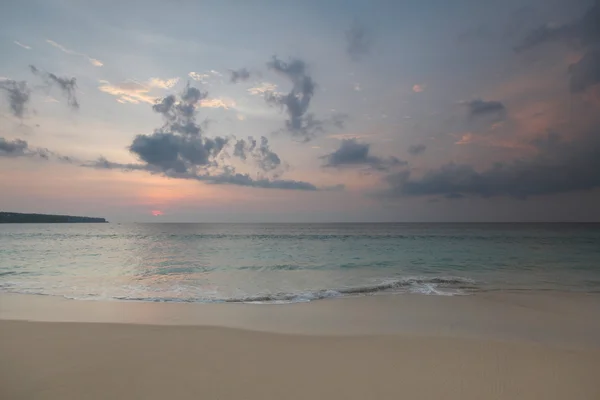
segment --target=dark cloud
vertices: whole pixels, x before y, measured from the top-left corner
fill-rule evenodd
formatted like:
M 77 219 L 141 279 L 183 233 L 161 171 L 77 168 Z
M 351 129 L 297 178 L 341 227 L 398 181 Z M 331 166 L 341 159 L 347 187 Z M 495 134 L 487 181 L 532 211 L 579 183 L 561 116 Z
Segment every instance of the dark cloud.
M 372 38 L 366 27 L 356 20 L 355 19 L 349 29 L 345 32 L 346 46 L 346 53 L 354 60 L 360 60 L 364 56 L 368 54 L 372 45 Z
M 239 81 L 245 81 L 249 79 L 251 75 L 249 71 L 245 68 L 240 68 L 242 69 L 235 70 L 231 70 L 230 73 L 230 79 L 232 83 L 236 83 Z
M 15 139 L 11 141 L 7 140 L 0 136 L 0 156 L 17 156 L 24 155 L 28 148 L 28 144 L 26 141 L 19 139 Z
M 165 97 L 158 102 L 152 106 L 153 111 L 161 114 L 168 120 L 173 118 L 171 111 L 176 102 L 176 98 L 173 94 Z
M 567 24 L 557 26 L 545 25 L 538 28 L 532 31 L 524 38 L 520 44 L 515 47 L 515 51 L 520 52 L 526 51 L 545 43 L 563 41 L 587 50 L 583 57 L 579 62 L 573 64 L 569 66 L 570 80 L 570 87 L 572 92 L 581 92 L 594 85 L 600 82 L 600 51 L 598 46 L 600 46 L 600 1 L 596 0 L 593 6 L 579 19 Z
M 370 155 L 370 144 L 366 143 L 361 143 L 354 139 L 344 139 L 339 148 L 333 152 L 322 157 L 326 162 L 324 166 L 329 167 L 365 166 L 382 171 L 388 170 L 395 166 L 406 165 L 407 163 L 394 157 L 384 158 Z
M 327 188 L 320 189 L 311 183 L 293 180 L 260 178 L 254 179 L 248 174 L 236 173 L 231 167 L 220 173 L 178 173 L 172 170 L 167 172 L 150 164 L 125 164 L 112 162 L 102 157 L 97 160 L 83 166 L 99 169 L 120 169 L 126 171 L 146 171 L 155 174 L 162 174 L 174 178 L 195 180 L 215 184 L 225 184 L 259 188 L 270 189 L 295 190 L 311 191 L 322 190 L 327 190 Z
M 177 173 L 186 173 L 192 171 L 197 167 L 203 167 L 216 166 L 215 158 L 218 156 L 227 142 L 227 139 L 219 137 L 215 138 L 188 137 L 174 134 L 169 132 L 156 132 L 151 135 L 137 135 L 128 149 L 141 160 L 166 172 L 171 170 Z
M 263 136 L 261 140 L 260 146 L 258 146 L 258 152 L 257 161 L 260 168 L 264 171 L 269 171 L 273 170 L 277 168 L 281 165 L 281 160 L 279 156 L 274 152 L 270 149 L 267 138 Z
M 18 82 L 13 80 L 0 80 L 0 90 L 4 90 L 12 113 L 15 117 L 22 118 L 26 112 L 30 97 L 31 92 L 26 82 L 22 81 Z
M 165 123 L 151 134 L 136 135 L 129 148 L 130 152 L 136 156 L 141 163 L 126 164 L 113 162 L 101 157 L 96 161 L 83 164 L 87 167 L 102 169 L 119 169 L 127 171 L 144 171 L 173 178 L 196 180 L 214 184 L 227 184 L 260 188 L 302 190 L 318 190 L 313 184 L 294 180 L 270 179 L 260 176 L 253 178 L 248 174 L 237 173 L 233 167 L 221 163 L 227 156 L 225 149 L 230 144 L 230 138 L 220 137 L 206 137 L 203 131 L 196 121 L 200 101 L 207 97 L 206 93 L 188 85 L 179 96 L 170 95 L 157 102 L 152 108 L 164 117 Z M 252 137 L 247 140 L 238 140 L 233 145 L 233 155 L 244 160 L 251 156 L 263 171 L 268 172 L 273 171 L 282 164 L 281 159 L 270 148 L 267 138 L 262 136 L 259 143 Z
M 207 97 L 207 93 L 192 87 L 188 84 L 180 94 L 178 98 L 172 95 L 167 96 L 153 105 L 152 109 L 163 116 L 165 121 L 163 126 L 150 135 L 137 135 L 129 147 L 130 151 L 140 160 L 157 169 L 166 173 L 173 172 L 179 174 L 195 174 L 199 168 L 214 167 L 218 165 L 217 158 L 229 140 L 222 137 L 209 138 L 202 135 L 202 129 L 196 121 L 196 116 L 200 101 Z
M 292 90 L 287 94 L 283 94 L 271 92 L 265 93 L 265 99 L 268 104 L 280 106 L 287 112 L 289 118 L 286 122 L 286 130 L 294 136 L 301 138 L 305 141 L 309 141 L 318 133 L 323 131 L 323 122 L 315 118 L 313 114 L 307 113 L 316 85 L 312 79 L 308 74 L 308 68 L 304 61 L 296 59 L 286 62 L 274 57 L 271 61 L 267 63 L 268 68 L 275 71 L 289 79 L 293 84 Z
M 234 156 L 246 161 L 248 157 L 253 158 L 261 170 L 267 172 L 272 171 L 281 166 L 282 162 L 279 156 L 269 148 L 270 146 L 266 137 L 262 136 L 259 144 L 255 138 L 251 136 L 246 139 L 237 140 L 234 146 Z
M 256 146 L 256 140 L 249 136 L 248 141 L 241 139 L 236 142 L 234 146 L 234 156 L 235 156 L 245 161 L 247 159 L 248 153 L 252 151 Z
M 37 67 L 30 65 L 29 67 L 32 73 L 37 76 L 41 77 L 45 84 L 50 87 L 55 86 L 59 88 L 67 100 L 69 106 L 74 109 L 79 109 L 79 103 L 76 96 L 77 85 L 76 82 L 76 78 L 59 77 L 52 73 L 40 71 Z
M 597 84 L 600 83 L 600 49 L 596 48 L 589 51 L 583 56 L 581 60 L 576 63 L 570 65 L 569 69 L 570 79 L 570 88 L 573 93 L 582 92 L 588 88 Z
M 600 138 L 595 132 L 578 141 L 566 141 L 556 134 L 550 134 L 531 143 L 537 150 L 536 155 L 528 159 L 522 159 L 507 163 L 497 163 L 488 169 L 478 170 L 470 165 L 451 163 L 426 173 L 421 177 L 413 178 L 408 170 L 391 175 L 386 178 L 390 188 L 386 195 L 395 196 L 417 196 L 440 195 L 453 198 L 461 196 L 479 196 L 483 197 L 506 196 L 525 198 L 529 196 L 546 195 L 595 189 L 600 187 Z
M 310 183 L 301 181 L 291 180 L 274 179 L 270 180 L 265 178 L 254 179 L 249 176 L 249 174 L 231 173 L 222 173 L 224 174 L 199 176 L 193 178 L 215 184 L 228 184 L 260 188 L 269 189 L 299 190 L 310 191 L 314 191 L 319 190 L 316 186 Z
M 159 132 L 163 132 L 171 133 L 175 135 L 194 136 L 200 136 L 202 132 L 202 126 L 196 122 L 197 109 L 201 101 L 207 98 L 208 92 L 203 92 L 196 88 L 192 87 L 188 84 L 180 95 L 179 102 L 174 94 L 165 97 L 152 106 L 153 111 L 163 116 L 165 123 Z
M 474 117 L 486 115 L 493 115 L 498 116 L 502 115 L 506 112 L 506 108 L 502 102 L 496 101 L 487 101 L 480 99 L 476 99 L 464 103 L 468 108 L 470 117 Z
M 0 136 L 0 157 L 38 157 L 47 160 L 51 159 L 62 162 L 70 163 L 77 162 L 74 158 L 58 154 L 45 148 L 34 148 L 30 147 L 27 141 L 20 139 L 8 140 Z
M 548 42 L 553 42 L 562 41 L 581 46 L 587 46 L 600 43 L 600 1 L 596 0 L 594 5 L 579 19 L 567 24 L 559 25 L 555 26 L 547 24 L 541 26 L 528 33 L 522 41 L 515 47 L 515 51 L 520 52 L 528 50 Z
M 136 170 L 160 173 L 160 170 L 154 168 L 147 164 L 127 164 L 112 162 L 104 157 L 100 157 L 96 160 L 91 162 L 84 163 L 84 167 L 99 169 L 118 169 L 126 171 L 132 171 Z
M 517 52 L 523 52 L 547 42 L 575 39 L 576 35 L 576 30 L 573 25 L 552 26 L 547 24 L 539 27 L 532 31 L 523 39 L 519 45 L 515 46 L 514 50 Z
M 411 145 L 408 150 L 409 154 L 414 155 L 418 155 L 423 153 L 426 149 L 426 145 L 422 144 L 417 144 L 419 145 Z

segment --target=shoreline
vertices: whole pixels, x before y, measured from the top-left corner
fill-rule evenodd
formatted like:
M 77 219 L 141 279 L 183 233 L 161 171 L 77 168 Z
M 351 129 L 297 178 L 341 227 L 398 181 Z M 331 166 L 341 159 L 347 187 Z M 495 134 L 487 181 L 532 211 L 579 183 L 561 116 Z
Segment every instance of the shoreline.
M 539 292 L 489 292 L 460 296 L 446 296 L 411 294 L 383 294 L 325 299 L 302 303 L 273 304 L 168 302 L 73 300 L 55 296 L 0 293 L 0 320 L 47 322 L 129 324 L 161 326 L 209 326 L 270 333 L 330 336 L 407 335 L 477 339 L 536 343 L 573 348 L 600 348 L 600 294 L 543 291 Z

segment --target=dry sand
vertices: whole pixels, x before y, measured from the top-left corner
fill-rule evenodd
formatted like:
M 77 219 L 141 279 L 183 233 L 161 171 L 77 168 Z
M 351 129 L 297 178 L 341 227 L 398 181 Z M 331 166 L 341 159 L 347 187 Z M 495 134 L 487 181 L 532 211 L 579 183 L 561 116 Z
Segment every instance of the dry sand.
M 347 299 L 294 306 L 218 306 L 128 303 L 54 302 L 60 316 L 60 307 L 78 309 L 82 320 L 93 310 L 96 316 L 120 306 L 126 315 L 138 315 L 154 308 L 160 315 L 197 314 L 192 323 L 216 322 L 215 315 L 253 315 L 253 321 L 275 318 L 283 329 L 287 322 L 298 320 L 310 325 L 310 316 L 337 315 L 340 331 L 306 334 L 271 333 L 223 327 L 72 322 L 37 322 L 6 320 L 7 315 L 14 316 L 18 304 L 25 304 L 30 312 L 52 314 L 52 300 L 19 296 L 0 296 L 0 350 L 0 399 L 262 399 L 462 399 L 549 399 L 600 400 L 600 347 L 592 339 L 598 338 L 597 321 L 583 318 L 582 305 L 592 316 L 599 298 L 568 297 L 549 307 L 543 298 L 517 297 L 498 303 L 498 299 L 473 296 L 456 300 L 425 297 L 384 296 L 380 298 Z M 485 334 L 489 327 L 528 322 L 535 333 L 545 326 L 557 330 L 562 340 L 538 340 L 542 336 L 515 338 L 511 334 L 529 331 L 525 325 L 503 339 Z M 403 324 L 387 326 L 379 333 L 344 332 L 344 326 L 372 323 L 378 318 L 363 314 L 369 310 L 376 316 L 387 315 L 390 320 L 401 321 L 403 312 L 409 328 L 421 321 L 430 333 L 401 329 Z M 472 330 L 479 320 L 485 329 L 469 336 L 442 326 L 436 330 L 426 323 L 428 318 L 449 312 L 441 304 L 453 304 L 453 324 L 464 324 Z M 497 314 L 498 325 L 489 325 L 491 321 L 472 311 L 482 308 Z M 33 310 L 35 302 L 44 302 L 45 308 Z M 591 331 L 585 341 L 580 330 Z

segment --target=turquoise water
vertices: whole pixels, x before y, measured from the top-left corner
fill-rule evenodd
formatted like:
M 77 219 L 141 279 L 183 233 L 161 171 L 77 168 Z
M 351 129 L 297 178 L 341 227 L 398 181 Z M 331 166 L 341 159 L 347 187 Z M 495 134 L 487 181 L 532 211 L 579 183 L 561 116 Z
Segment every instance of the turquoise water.
M 547 290 L 600 292 L 600 224 L 232 224 L 21 224 L 0 226 L 0 291 L 63 296 L 74 299 L 218 302 L 298 302 L 330 297 L 383 293 L 418 293 L 432 295 L 460 295 L 492 290 Z

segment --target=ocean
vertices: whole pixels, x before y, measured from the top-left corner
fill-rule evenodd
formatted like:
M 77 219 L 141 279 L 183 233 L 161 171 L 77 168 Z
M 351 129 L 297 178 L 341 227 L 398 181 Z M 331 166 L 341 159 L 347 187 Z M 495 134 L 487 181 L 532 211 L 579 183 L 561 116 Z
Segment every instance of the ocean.
M 383 293 L 437 295 L 441 296 L 470 295 L 485 291 L 555 291 L 600 292 L 600 224 L 238 224 L 10 224 L 0 225 L 0 292 L 61 296 L 72 299 L 177 302 L 241 302 L 262 304 L 303 302 L 335 297 L 373 295 Z

